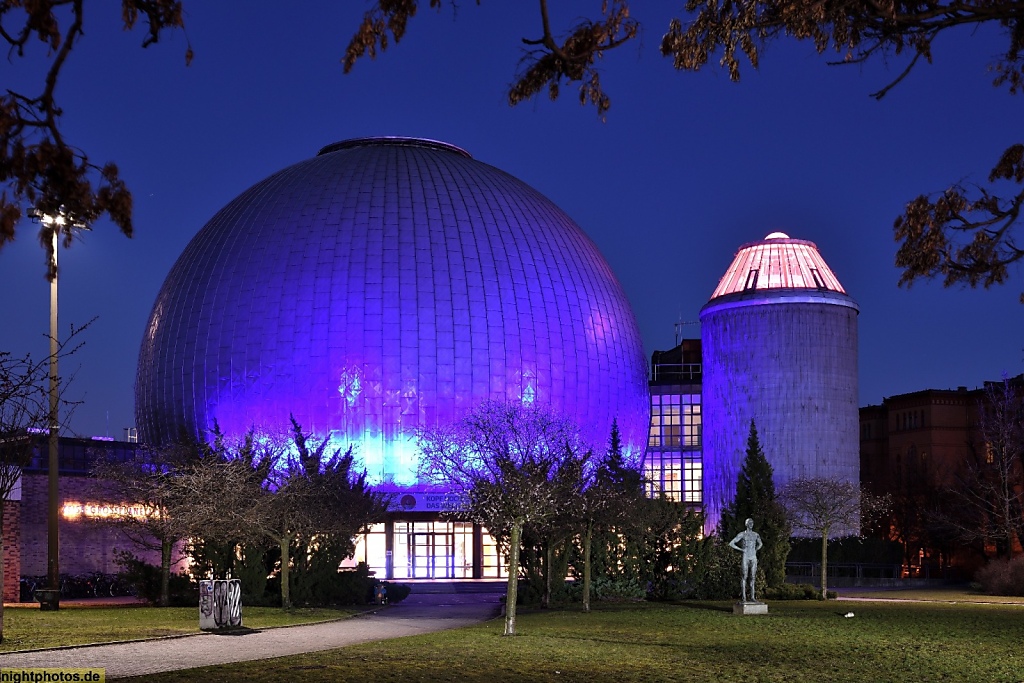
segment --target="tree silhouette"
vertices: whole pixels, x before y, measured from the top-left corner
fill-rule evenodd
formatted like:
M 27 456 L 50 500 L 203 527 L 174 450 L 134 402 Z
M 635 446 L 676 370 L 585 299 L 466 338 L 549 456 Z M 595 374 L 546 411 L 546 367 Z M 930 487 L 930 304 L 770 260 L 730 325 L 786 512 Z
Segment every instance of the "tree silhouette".
M 784 510 L 777 499 L 773 477 L 773 469 L 762 450 L 755 423 L 751 420 L 746 453 L 737 481 L 736 493 L 732 502 L 723 509 L 719 527 L 719 537 L 727 542 L 745 529 L 745 520 L 749 518 L 754 520 L 764 545 L 759 554 L 759 567 L 763 569 L 767 585 L 774 587 L 785 583 L 785 563 L 789 553 L 791 529 Z
M 563 494 L 567 483 L 577 481 L 580 469 L 586 465 L 589 449 L 580 437 L 578 427 L 565 418 L 535 404 L 485 402 L 457 422 L 421 431 L 419 441 L 422 456 L 420 465 L 423 478 L 448 485 L 457 502 L 451 512 L 485 525 L 496 538 L 507 542 L 508 581 L 506 595 L 505 635 L 515 635 L 519 556 L 523 529 L 526 524 L 543 524 L 555 518 L 566 508 L 567 500 Z
M 660 51 L 678 70 L 697 71 L 716 60 L 735 82 L 740 80 L 742 57 L 756 70 L 766 45 L 786 38 L 811 42 L 819 54 L 834 51 L 838 56 L 832 64 L 859 64 L 872 60 L 902 59 L 904 67 L 897 77 L 871 95 L 880 100 L 922 61 L 930 62 L 938 36 L 956 28 L 999 25 L 1006 40 L 991 66 L 995 83 L 1015 94 L 1024 90 L 1024 14 L 1018 0 L 946 0 L 930 3 L 884 2 L 845 2 L 823 3 L 812 0 L 738 0 L 724 4 L 716 0 L 686 0 L 686 18 L 672 18 L 660 42 Z M 942 277 L 946 285 L 990 286 L 1006 281 L 1009 264 L 1020 261 L 1024 252 L 1016 233 L 1024 200 L 1024 144 L 1008 146 L 988 176 L 991 187 L 972 187 L 958 181 L 943 192 L 920 194 L 893 223 L 897 243 L 896 264 L 902 271 L 900 283 L 908 285 L 920 278 Z M 595 16 L 578 18 L 563 31 L 553 27 L 547 1 L 541 0 L 537 17 L 539 37 L 522 37 L 524 48 L 519 70 L 508 89 L 508 102 L 513 105 L 545 93 L 554 100 L 565 83 L 577 85 L 580 103 L 593 105 L 603 119 L 612 104 L 596 65 L 611 52 L 641 36 L 640 23 L 630 15 L 630 0 L 604 0 Z M 402 39 L 422 0 L 379 0 L 366 14 L 347 47 L 343 61 L 346 73 L 364 56 L 372 57 Z M 440 11 L 446 2 L 429 0 L 429 7 Z
M 854 483 L 832 478 L 801 478 L 790 481 L 783 489 L 779 498 L 787 511 L 794 529 L 813 533 L 821 537 L 821 599 L 827 599 L 827 579 L 828 539 L 840 535 L 856 535 L 861 525 L 869 523 L 883 514 L 888 508 L 889 503 L 887 499 L 874 496 Z

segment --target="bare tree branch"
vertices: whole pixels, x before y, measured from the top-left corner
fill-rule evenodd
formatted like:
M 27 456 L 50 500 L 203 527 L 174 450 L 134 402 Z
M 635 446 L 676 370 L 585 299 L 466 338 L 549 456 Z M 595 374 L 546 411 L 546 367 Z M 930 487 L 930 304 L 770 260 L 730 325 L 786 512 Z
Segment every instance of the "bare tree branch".
M 1014 231 L 1019 225 L 1024 197 L 1024 144 L 1016 144 L 1007 149 L 989 175 L 989 182 L 1009 184 L 1014 193 L 1004 200 L 986 188 L 975 188 L 976 197 L 969 196 L 970 190 L 959 183 L 934 198 L 923 194 L 908 204 L 905 212 L 894 222 L 894 236 L 899 245 L 895 264 L 903 270 L 899 283 L 909 285 L 919 278 L 942 277 L 945 287 L 961 284 L 987 287 L 1005 282 L 1009 274 L 1008 266 L 1024 258 L 1024 248 L 1018 245 Z
M 960 541 L 979 545 L 994 544 L 1000 555 L 1012 556 L 1013 550 L 1024 537 L 1024 398 L 1021 394 L 1020 380 L 1006 379 L 1001 382 L 987 383 L 979 410 L 979 430 L 980 442 L 971 444 L 971 453 L 961 466 L 945 495 L 954 503 L 942 513 L 941 521 Z
M 30 39 L 36 38 L 47 46 L 51 59 L 40 94 L 34 96 L 10 90 L 0 96 L 0 197 L 0 249 L 14 238 L 17 224 L 32 209 L 51 215 L 62 211 L 89 225 L 105 213 L 127 237 L 132 235 L 132 198 L 114 163 L 99 165 L 92 163 L 86 153 L 70 145 L 63 136 L 60 120 L 63 112 L 57 101 L 56 92 L 61 74 L 83 33 L 85 0 L 38 0 L 34 2 L 0 2 L 0 38 L 9 45 L 9 58 L 23 58 Z M 184 28 L 181 0 L 122 0 L 122 23 L 126 29 L 131 29 L 142 15 L 146 17 L 148 33 L 143 42 L 144 47 L 157 41 L 162 31 Z M 191 59 L 191 47 L 186 50 L 186 63 Z
M 508 580 L 505 635 L 515 635 L 517 578 L 522 531 L 525 524 L 543 524 L 555 518 L 567 506 L 565 491 L 586 477 L 582 476 L 590 450 L 583 442 L 575 425 L 546 409 L 532 404 L 485 402 L 457 423 L 421 431 L 418 438 L 421 451 L 421 473 L 426 480 L 445 482 L 457 496 L 457 506 L 452 512 L 481 523 L 495 536 L 508 538 Z

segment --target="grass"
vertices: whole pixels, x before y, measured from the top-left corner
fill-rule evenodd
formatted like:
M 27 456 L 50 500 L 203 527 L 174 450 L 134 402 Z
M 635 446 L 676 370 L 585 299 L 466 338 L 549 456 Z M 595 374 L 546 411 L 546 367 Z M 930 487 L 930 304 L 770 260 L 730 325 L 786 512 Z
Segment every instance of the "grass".
M 616 681 L 713 681 L 717 683 L 843 681 L 943 681 L 1016 682 L 1024 680 L 1024 606 L 935 603 L 774 602 L 767 617 L 734 617 L 729 603 L 637 604 L 601 604 L 590 615 L 571 609 L 522 613 L 516 638 L 503 638 L 501 619 L 468 628 L 317 653 L 149 676 L 144 680 L 159 683 L 186 681 L 342 681 L 582 681 L 596 683 Z M 848 610 L 856 614 L 852 619 L 841 616 Z
M 17 608 L 4 610 L 4 639 L 0 646 L 0 652 L 149 638 L 199 632 L 197 608 L 112 607 L 106 608 L 85 608 L 63 607 L 57 611 Z M 303 609 L 283 610 L 276 608 L 247 607 L 243 609 L 243 624 L 253 629 L 316 622 L 347 617 L 358 612 L 352 609 Z
M 1024 604 L 1024 597 L 1016 596 L 1001 596 L 991 595 L 964 588 L 955 587 L 926 589 L 880 589 L 859 591 L 854 588 L 848 588 L 840 589 L 840 597 L 859 597 L 875 599 L 915 600 L 922 601 L 987 603 Z

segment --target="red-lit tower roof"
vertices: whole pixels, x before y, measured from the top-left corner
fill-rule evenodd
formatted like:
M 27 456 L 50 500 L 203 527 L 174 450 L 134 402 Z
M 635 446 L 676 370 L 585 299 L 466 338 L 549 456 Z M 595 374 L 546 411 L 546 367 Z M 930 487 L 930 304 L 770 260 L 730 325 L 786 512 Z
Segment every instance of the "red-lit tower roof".
M 763 290 L 789 290 L 798 289 L 847 293 L 818 251 L 814 243 L 806 240 L 794 239 L 781 232 L 773 232 L 760 241 L 745 244 L 740 247 L 734 259 L 712 295 L 711 300 L 730 295 L 759 292 Z

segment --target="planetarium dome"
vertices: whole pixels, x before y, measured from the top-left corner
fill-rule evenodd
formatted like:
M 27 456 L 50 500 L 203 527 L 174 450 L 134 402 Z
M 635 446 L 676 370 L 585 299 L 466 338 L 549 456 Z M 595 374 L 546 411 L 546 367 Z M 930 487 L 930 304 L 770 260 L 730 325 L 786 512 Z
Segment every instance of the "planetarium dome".
M 195 236 L 169 272 L 154 304 L 141 345 L 136 384 L 136 416 L 142 440 L 157 444 L 175 438 L 183 428 L 197 435 L 217 425 L 229 436 L 251 429 L 282 430 L 292 413 L 304 428 L 341 444 L 354 444 L 371 480 L 415 484 L 415 429 L 455 420 L 485 400 L 516 400 L 548 405 L 576 420 L 597 447 L 604 445 L 615 418 L 627 448 L 642 451 L 648 423 L 646 366 L 635 318 L 620 285 L 593 243 L 565 213 L 531 187 L 449 144 L 410 138 L 367 138 L 336 143 L 254 185 L 224 207 Z

